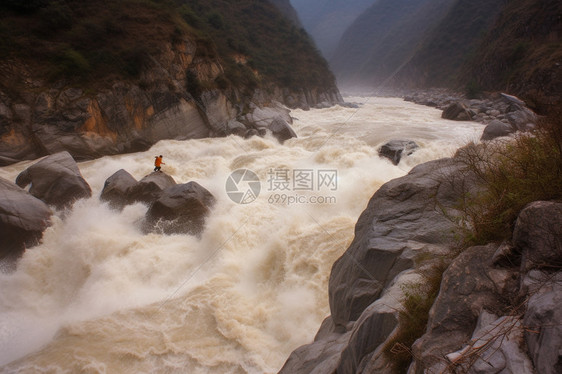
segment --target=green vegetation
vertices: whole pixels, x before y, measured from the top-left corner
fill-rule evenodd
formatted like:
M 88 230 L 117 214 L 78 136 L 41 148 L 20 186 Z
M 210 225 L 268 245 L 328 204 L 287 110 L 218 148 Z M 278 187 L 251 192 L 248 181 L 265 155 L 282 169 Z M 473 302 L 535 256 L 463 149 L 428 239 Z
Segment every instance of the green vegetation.
M 459 223 L 464 233 L 463 237 L 466 246 L 483 244 L 510 239 L 515 222 L 519 213 L 528 203 L 539 200 L 562 200 L 562 113 L 558 112 L 541 122 L 537 130 L 532 133 L 519 134 L 513 139 L 486 143 L 479 145 L 470 145 L 460 150 L 457 155 L 478 178 L 484 186 L 484 191 L 477 194 L 468 193 L 460 204 L 460 209 L 464 214 Z
M 87 86 L 103 84 L 116 78 L 138 80 L 143 69 L 154 55 L 158 54 L 164 45 L 177 44 L 187 37 L 197 44 L 196 56 L 220 61 L 225 73 L 214 83 L 217 87 L 243 87 L 252 90 L 261 84 L 271 83 L 290 88 L 332 87 L 335 81 L 325 62 L 313 46 L 306 33 L 284 18 L 274 5 L 267 1 L 241 0 L 237 1 L 217 0 L 123 0 L 117 1 L 95 0 L 88 1 L 72 0 L 38 0 L 29 2 L 7 1 L 0 2 L 0 51 L 7 57 L 25 62 L 38 76 Z

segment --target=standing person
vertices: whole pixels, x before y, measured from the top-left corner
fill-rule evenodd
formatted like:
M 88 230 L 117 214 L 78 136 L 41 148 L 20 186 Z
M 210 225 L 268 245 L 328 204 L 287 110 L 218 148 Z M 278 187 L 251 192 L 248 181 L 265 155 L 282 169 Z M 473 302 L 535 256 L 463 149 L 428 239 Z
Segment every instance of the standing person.
M 162 161 L 163 157 L 162 155 L 155 157 L 155 161 L 154 165 L 155 165 L 154 171 L 160 171 L 161 169 L 161 165 L 164 164 L 164 165 L 166 164 Z

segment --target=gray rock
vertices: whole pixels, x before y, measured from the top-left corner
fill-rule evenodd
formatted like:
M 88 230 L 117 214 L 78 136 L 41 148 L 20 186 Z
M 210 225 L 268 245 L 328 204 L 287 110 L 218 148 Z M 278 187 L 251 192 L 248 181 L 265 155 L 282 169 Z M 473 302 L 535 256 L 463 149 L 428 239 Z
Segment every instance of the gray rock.
M 245 125 L 240 122 L 235 120 L 232 120 L 227 123 L 226 128 L 226 134 L 232 134 L 240 136 L 244 136 L 247 130 Z
M 138 182 L 127 190 L 128 199 L 129 203 L 140 202 L 150 204 L 160 197 L 161 192 L 167 188 L 176 185 L 175 179 L 163 172 L 153 172 L 143 178 Z
M 22 189 L 10 181 L 0 178 L 0 239 L 0 260 L 6 258 L 18 258 L 25 249 L 37 244 L 41 238 L 43 232 L 50 224 L 49 220 L 52 214 L 48 206 L 43 202 Z
M 446 251 L 447 245 L 452 236 L 453 223 L 443 215 L 441 209 L 454 213 L 450 207 L 455 205 L 465 188 L 474 188 L 475 182 L 468 177 L 463 165 L 451 159 L 443 159 L 416 166 L 407 176 L 388 182 L 377 191 L 360 217 L 355 228 L 355 239 L 342 257 L 335 262 L 331 272 L 329 293 L 332 318 L 337 326 L 345 326 L 348 322 L 357 320 L 365 308 L 378 298 L 381 290 L 389 284 L 397 274 L 413 265 L 413 258 L 418 251 Z
M 525 328 L 525 340 L 527 344 L 530 356 L 538 373 L 543 374 L 557 374 L 562 373 L 562 273 L 558 272 L 556 275 L 544 273 L 542 277 L 535 276 L 533 288 L 523 320 Z
M 100 196 L 100 200 L 108 202 L 112 208 L 121 210 L 126 205 L 130 203 L 129 190 L 135 186 L 138 182 L 133 176 L 124 169 L 120 169 L 106 180 Z
M 514 245 L 522 254 L 521 270 L 526 272 L 532 269 L 549 268 L 559 269 L 562 265 L 562 203 L 549 202 L 543 201 L 538 201 L 528 205 L 519 215 L 516 223 L 513 235 L 513 241 Z
M 31 184 L 29 192 L 34 196 L 48 204 L 54 206 L 58 209 L 64 208 L 71 205 L 77 200 L 83 198 L 87 198 L 91 196 L 91 188 L 82 176 L 78 167 L 71 155 L 67 152 L 62 152 L 46 157 L 28 168 L 19 174 L 16 180 L 16 184 L 23 188 Z
M 282 144 L 287 140 L 292 138 L 296 138 L 297 135 L 288 123 L 284 119 L 280 117 L 276 117 L 271 123 L 268 127 L 274 137 Z
M 248 139 L 254 136 L 260 136 L 260 132 L 256 129 L 249 129 L 245 132 L 244 137 L 246 139 Z
M 413 345 L 413 355 L 416 359 L 416 373 L 422 373 L 422 368 L 428 372 L 439 372 L 445 368 L 446 364 L 441 358 L 460 349 L 470 341 L 472 333 L 480 315 L 484 309 L 494 314 L 501 315 L 503 311 L 509 305 L 508 301 L 512 295 L 516 294 L 519 287 L 517 269 L 494 269 L 493 264 L 493 256 L 497 249 L 497 245 L 488 245 L 469 248 L 456 258 L 444 273 L 439 294 L 430 312 L 427 332 Z
M 496 138 L 509 135 L 515 132 L 515 129 L 510 125 L 505 123 L 498 120 L 494 120 L 488 124 L 485 128 L 481 137 L 481 141 L 487 141 L 492 140 Z
M 393 165 L 398 165 L 403 155 L 406 156 L 413 154 L 419 147 L 414 141 L 406 140 L 392 140 L 381 146 L 378 152 L 381 157 L 385 157 L 392 161 Z
M 189 234 L 198 235 L 203 231 L 205 220 L 215 202 L 214 196 L 207 190 L 195 182 L 191 182 L 184 184 L 176 185 L 166 188 L 161 194 L 159 198 L 152 203 L 146 214 L 145 231 L 159 232 L 165 234 Z
M 537 121 L 537 116 L 530 110 L 526 108 L 525 108 L 511 112 L 506 115 L 507 120 L 511 123 L 513 127 L 520 131 L 528 131 L 534 128 L 534 125 Z
M 313 343 L 301 347 L 292 352 L 288 359 L 278 374 L 317 374 L 334 373 L 338 367 L 340 360 L 341 353 L 347 345 L 352 332 L 342 333 L 334 333 L 335 327 L 329 316 L 323 323 Z
M 470 111 L 468 107 L 464 103 L 460 102 L 454 102 L 445 108 L 442 114 L 442 118 L 452 120 L 468 121 L 472 119 L 474 113 Z

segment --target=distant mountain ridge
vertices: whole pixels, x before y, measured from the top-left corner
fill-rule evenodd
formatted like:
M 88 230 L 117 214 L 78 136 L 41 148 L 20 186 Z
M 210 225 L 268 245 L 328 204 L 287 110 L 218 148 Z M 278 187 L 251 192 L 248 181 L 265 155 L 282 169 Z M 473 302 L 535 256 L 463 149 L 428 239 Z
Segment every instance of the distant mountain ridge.
M 326 58 L 331 58 L 343 33 L 350 24 L 366 9 L 377 0 L 291 0 L 291 2 L 298 13 L 304 27 L 307 31 L 314 39 L 317 46 Z
M 407 88 L 446 87 L 476 92 L 484 90 L 505 90 L 536 102 L 537 107 L 562 99 L 562 76 L 559 67 L 562 62 L 562 1 L 551 0 L 378 0 L 357 18 L 344 34 L 330 63 L 340 86 L 344 88 L 361 86 L 366 89 L 374 91 L 383 86 Z

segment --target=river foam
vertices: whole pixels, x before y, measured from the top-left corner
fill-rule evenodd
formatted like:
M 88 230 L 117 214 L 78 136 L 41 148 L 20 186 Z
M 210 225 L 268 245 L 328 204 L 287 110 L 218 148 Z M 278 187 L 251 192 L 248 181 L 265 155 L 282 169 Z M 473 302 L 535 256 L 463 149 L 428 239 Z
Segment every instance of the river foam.
M 281 145 L 271 137 L 244 139 L 233 136 L 226 138 L 159 142 L 148 152 L 107 157 L 78 164 L 82 173 L 93 189 L 93 198 L 77 202 L 70 213 L 57 215 L 44 235 L 42 244 L 25 252 L 14 273 L 0 273 L 0 372 L 12 373 L 77 372 L 96 373 L 276 373 L 293 349 L 312 340 L 322 320 L 329 314 L 327 288 L 331 264 L 342 255 L 352 239 L 355 222 L 374 192 L 386 181 L 406 174 L 415 164 L 451 155 L 461 145 L 479 138 L 483 129 L 479 123 L 442 121 L 439 111 L 393 98 L 347 98 L 360 104 L 358 109 L 338 107 L 292 112 L 298 137 Z M 97 200 L 106 178 L 122 167 L 139 179 L 151 172 L 154 155 L 164 154 L 164 170 L 179 183 L 197 181 L 218 198 L 202 236 L 143 234 L 138 225 L 148 207 L 137 203 L 117 213 Z M 229 174 L 238 169 L 250 169 L 261 181 L 260 196 L 250 204 L 235 204 L 224 189 Z M 396 166 L 378 156 L 377 148 L 390 139 L 415 140 L 421 148 Z M 0 168 L 0 176 L 13 180 L 30 162 Z

